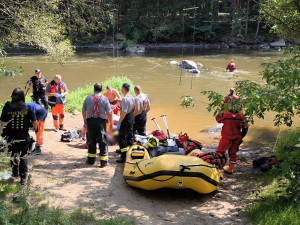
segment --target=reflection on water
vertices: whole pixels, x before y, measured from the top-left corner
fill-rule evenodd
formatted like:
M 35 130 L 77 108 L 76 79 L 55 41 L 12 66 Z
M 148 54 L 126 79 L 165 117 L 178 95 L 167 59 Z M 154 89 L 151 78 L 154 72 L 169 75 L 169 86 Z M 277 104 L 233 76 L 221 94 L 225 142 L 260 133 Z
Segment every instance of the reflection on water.
M 47 60 L 44 56 L 19 52 L 9 56 L 11 62 L 11 66 L 22 66 L 25 72 L 23 76 L 14 78 L 2 78 L 0 82 L 0 87 L 1 101 L 5 101 L 14 87 L 25 87 L 25 82 L 33 73 L 34 69 L 39 68 L 46 77 L 50 79 L 56 74 L 60 74 L 68 86 L 70 90 L 74 90 L 79 87 L 91 82 L 100 81 L 112 76 L 126 76 L 133 80 L 134 84 L 139 84 L 148 95 L 152 103 L 152 109 L 149 113 L 149 122 L 148 123 L 149 130 L 155 129 L 155 125 L 150 120 L 155 116 L 162 127 L 163 123 L 160 116 L 166 113 L 169 126 L 171 132 L 176 133 L 183 131 L 188 133 L 191 137 L 198 139 L 207 144 L 216 144 L 220 133 L 210 134 L 200 131 L 211 129 L 217 125 L 211 112 L 207 112 L 207 98 L 199 93 L 205 90 L 214 90 L 225 95 L 237 80 L 245 80 L 245 79 L 262 82 L 261 76 L 258 74 L 262 69 L 259 64 L 266 62 L 271 62 L 277 60 L 282 54 L 278 52 L 240 51 L 236 50 L 218 51 L 201 51 L 195 48 L 195 54 L 192 54 L 192 49 L 187 49 L 182 52 L 181 49 L 161 49 L 148 51 L 143 55 L 127 55 L 123 52 L 119 52 L 120 57 L 114 59 L 112 51 L 82 51 L 78 53 L 72 58 L 68 64 L 62 66 Z M 187 59 L 202 63 L 204 67 L 198 75 L 192 75 L 181 70 L 176 67 L 169 64 L 171 60 L 182 61 L 180 60 Z M 182 95 L 192 95 L 196 100 L 194 109 L 184 109 L 179 107 L 180 99 Z M 262 127 L 266 130 L 274 132 L 273 123 L 273 114 L 266 115 L 266 119 L 257 121 L 258 128 Z M 231 59 L 235 59 L 237 66 L 238 73 L 234 75 L 224 72 L 226 66 Z M 255 126 L 252 126 L 245 141 L 257 136 Z M 267 141 L 273 141 L 272 136 L 266 136 L 266 132 L 260 132 L 261 137 Z M 181 81 L 179 86 L 180 77 Z

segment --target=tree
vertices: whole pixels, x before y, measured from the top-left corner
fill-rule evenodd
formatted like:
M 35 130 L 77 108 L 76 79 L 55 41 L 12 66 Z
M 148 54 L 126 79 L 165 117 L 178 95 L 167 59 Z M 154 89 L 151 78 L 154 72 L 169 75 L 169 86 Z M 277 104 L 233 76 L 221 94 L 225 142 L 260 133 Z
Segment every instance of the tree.
M 262 5 L 262 10 L 265 17 L 272 25 L 272 29 L 277 33 L 283 36 L 287 39 L 295 41 L 300 42 L 300 0 L 266 0 Z
M 7 63 L 6 57 L 6 53 L 3 48 L 3 45 L 0 41 L 0 78 L 3 76 L 1 75 L 8 76 L 22 75 L 23 71 L 22 67 L 20 66 L 19 68 L 15 69 L 8 69 L 6 65 Z M 1 109 L 1 104 L 0 107 Z
M 266 83 L 262 84 L 247 80 L 236 82 L 235 87 L 240 99 L 235 102 L 236 106 L 242 104 L 245 115 L 251 123 L 254 123 L 254 117 L 263 118 L 266 111 L 271 111 L 276 112 L 274 120 L 275 127 L 276 126 L 283 124 L 290 126 L 292 125 L 294 116 L 300 114 L 300 51 L 297 47 L 286 51 L 285 54 L 285 58 L 281 59 L 274 63 L 265 63 L 261 65 L 266 69 L 261 74 Z M 213 91 L 204 91 L 203 94 L 208 95 L 208 97 L 211 102 L 208 107 L 209 111 L 214 110 L 215 115 L 221 112 L 223 104 L 223 96 Z

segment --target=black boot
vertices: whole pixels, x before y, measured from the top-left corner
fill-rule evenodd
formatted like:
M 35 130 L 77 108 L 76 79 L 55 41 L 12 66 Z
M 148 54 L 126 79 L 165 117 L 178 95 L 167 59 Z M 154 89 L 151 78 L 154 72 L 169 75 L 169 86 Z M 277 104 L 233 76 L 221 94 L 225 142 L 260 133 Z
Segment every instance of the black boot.
M 27 178 L 25 177 L 21 177 L 20 182 L 21 185 L 25 185 L 27 182 Z
M 116 160 L 117 163 L 124 163 L 126 160 L 126 153 L 122 153 L 119 159 Z
M 87 157 L 86 162 L 86 163 L 90 165 L 94 165 L 94 164 L 96 160 L 96 158 L 92 157 Z
M 103 168 L 109 165 L 108 161 L 100 161 L 101 165 L 100 163 L 100 168 Z
M 30 151 L 30 155 L 41 155 L 42 151 L 41 153 L 41 147 L 40 146 L 36 146 L 36 147 L 31 153 Z

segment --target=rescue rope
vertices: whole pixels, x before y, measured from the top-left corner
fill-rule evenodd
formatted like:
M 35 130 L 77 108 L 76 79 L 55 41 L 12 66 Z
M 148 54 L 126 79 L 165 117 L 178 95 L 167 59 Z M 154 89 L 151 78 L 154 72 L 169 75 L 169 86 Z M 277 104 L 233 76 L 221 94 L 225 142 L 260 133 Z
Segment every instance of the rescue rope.
M 205 167 L 217 169 L 219 169 L 215 166 L 210 166 L 201 164 L 191 165 L 180 165 L 180 167 L 182 167 L 178 173 L 164 180 L 160 180 L 153 178 L 147 174 L 144 173 L 139 166 L 139 162 L 133 163 L 128 162 L 128 164 L 131 164 L 136 165 L 139 170 L 142 174 L 150 179 L 155 181 L 162 182 L 168 181 L 172 179 L 180 174 L 184 172 L 185 169 L 189 169 L 190 171 L 190 167 L 202 166 Z M 164 176 L 163 174 L 162 176 Z

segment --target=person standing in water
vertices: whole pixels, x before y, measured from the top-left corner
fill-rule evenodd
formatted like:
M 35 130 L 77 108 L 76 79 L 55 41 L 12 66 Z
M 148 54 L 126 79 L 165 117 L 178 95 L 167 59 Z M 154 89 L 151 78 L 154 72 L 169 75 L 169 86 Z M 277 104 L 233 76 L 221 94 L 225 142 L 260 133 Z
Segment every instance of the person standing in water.
M 231 72 L 235 72 L 237 68 L 235 63 L 233 59 L 231 59 L 229 64 L 228 64 L 226 68 L 226 73 L 227 71 Z

